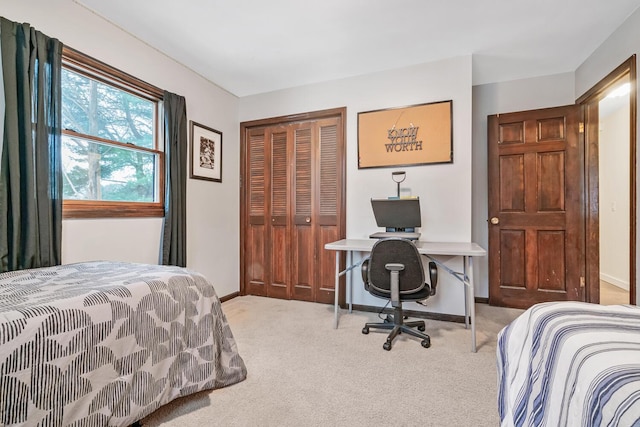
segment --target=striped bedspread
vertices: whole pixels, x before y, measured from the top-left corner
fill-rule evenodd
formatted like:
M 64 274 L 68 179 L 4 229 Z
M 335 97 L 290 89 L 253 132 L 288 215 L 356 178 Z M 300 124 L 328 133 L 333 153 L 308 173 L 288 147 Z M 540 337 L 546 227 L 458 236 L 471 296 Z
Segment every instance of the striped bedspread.
M 527 310 L 499 333 L 497 351 L 498 385 L 498 407 L 502 427 L 517 426 L 640 426 L 640 308 L 629 306 L 605 306 L 576 302 L 538 304 Z

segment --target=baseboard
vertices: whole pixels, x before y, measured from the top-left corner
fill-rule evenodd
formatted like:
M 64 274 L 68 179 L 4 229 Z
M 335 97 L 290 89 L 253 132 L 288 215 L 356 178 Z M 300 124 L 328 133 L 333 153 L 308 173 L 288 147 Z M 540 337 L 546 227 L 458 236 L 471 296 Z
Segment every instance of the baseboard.
M 428 312 L 404 309 L 403 311 L 407 316 L 412 317 L 436 320 L 460 323 L 465 323 L 465 317 L 460 315 L 453 315 L 449 314 Z M 395 311 L 391 308 L 385 308 L 381 311 L 381 307 L 353 304 L 353 309 L 357 311 L 391 314 Z M 239 291 L 219 298 L 222 303 L 241 295 Z M 475 297 L 475 303 L 481 303 L 488 304 L 488 298 L 480 297 Z M 340 307 L 344 309 L 349 307 L 345 304 L 341 304 Z
M 622 289 L 629 291 L 629 283 L 614 277 L 601 272 L 600 275 L 600 280 L 602 280 Z
M 465 318 L 461 315 L 452 315 L 448 314 L 427 312 L 403 309 L 403 313 L 409 317 L 421 318 L 426 319 L 436 320 L 459 323 L 465 323 Z M 393 314 L 394 310 L 388 307 L 383 309 L 381 307 L 353 304 L 353 310 L 359 311 L 390 314 Z
M 235 292 L 233 293 L 225 296 L 219 297 L 219 298 L 221 302 L 224 302 L 234 298 L 240 296 L 240 292 Z

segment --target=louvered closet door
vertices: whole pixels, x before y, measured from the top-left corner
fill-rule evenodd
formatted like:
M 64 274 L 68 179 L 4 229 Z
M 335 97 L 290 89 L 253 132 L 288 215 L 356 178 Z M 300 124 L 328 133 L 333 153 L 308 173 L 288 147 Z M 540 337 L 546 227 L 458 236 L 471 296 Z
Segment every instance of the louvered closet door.
M 313 178 L 315 170 L 313 151 L 316 144 L 316 126 L 312 123 L 302 123 L 291 126 L 293 156 L 295 160 L 293 188 L 293 216 L 292 239 L 292 267 L 293 299 L 311 301 L 315 301 L 315 261 L 316 253 L 315 236 L 317 219 L 313 209 Z
M 335 253 L 324 249 L 324 244 L 341 239 L 340 223 L 342 204 L 343 172 L 341 168 L 341 160 L 340 153 L 343 153 L 342 124 L 340 118 L 332 118 L 317 122 L 319 141 L 317 152 L 317 168 L 315 176 L 318 184 L 315 199 L 315 204 L 318 215 L 316 230 L 316 293 L 315 302 L 333 303 L 334 299 L 335 277 Z
M 244 269 L 245 289 L 248 294 L 330 303 L 334 301 L 335 254 L 324 250 L 325 243 L 341 239 L 342 193 L 344 167 L 342 163 L 343 143 L 341 118 L 314 120 L 248 130 L 246 136 L 245 160 L 246 169 L 245 176 L 248 184 L 244 200 L 248 207 L 244 235 Z
M 267 238 L 267 197 L 268 191 L 267 184 L 269 180 L 269 168 L 267 168 L 267 155 L 269 147 L 266 129 L 255 129 L 247 132 L 246 141 L 247 170 L 246 174 L 247 192 L 246 202 L 247 206 L 247 217 L 245 227 L 245 241 L 250 243 L 245 245 L 244 260 L 244 273 L 245 289 L 247 294 L 266 296 L 267 292 L 268 275 L 266 259 L 267 254 L 265 242 Z
M 270 265 L 270 279 L 266 295 L 272 297 L 290 299 L 289 283 L 290 267 L 290 254 L 288 248 L 290 237 L 288 220 L 289 212 L 289 187 L 288 164 L 288 132 L 286 127 L 278 127 L 270 131 L 270 151 L 271 169 L 269 190 L 271 206 L 269 212 L 267 255 Z
M 248 223 L 245 228 L 245 239 L 251 244 L 245 245 L 245 280 L 249 294 L 289 299 L 290 295 L 289 287 L 290 257 L 287 247 L 289 239 L 288 213 L 289 209 L 287 151 L 287 129 L 283 127 L 249 130 L 248 140 L 249 198 Z
M 324 244 L 339 239 L 339 191 L 340 185 L 338 165 L 338 151 L 342 146 L 338 131 L 338 119 L 333 118 L 320 121 L 307 122 L 292 125 L 293 155 L 295 160 L 293 190 L 294 196 L 292 238 L 292 278 L 294 299 L 331 303 L 334 299 L 335 255 L 324 250 Z

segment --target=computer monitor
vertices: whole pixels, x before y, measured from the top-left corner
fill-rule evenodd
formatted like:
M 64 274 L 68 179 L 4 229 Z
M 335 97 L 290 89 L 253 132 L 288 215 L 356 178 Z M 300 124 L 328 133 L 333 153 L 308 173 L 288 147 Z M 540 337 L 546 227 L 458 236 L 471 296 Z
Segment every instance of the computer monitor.
M 419 198 L 401 199 L 403 198 L 394 198 L 392 199 L 371 199 L 371 203 L 377 225 L 391 232 L 412 231 L 421 226 L 421 216 Z

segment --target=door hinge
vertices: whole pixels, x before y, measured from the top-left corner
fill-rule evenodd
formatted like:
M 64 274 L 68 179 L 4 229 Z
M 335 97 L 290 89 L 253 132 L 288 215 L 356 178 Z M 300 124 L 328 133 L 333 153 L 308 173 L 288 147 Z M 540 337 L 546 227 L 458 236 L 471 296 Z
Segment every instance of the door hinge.
M 579 133 L 584 133 L 584 122 L 580 122 L 579 125 Z
M 580 287 L 584 289 L 585 287 L 585 280 L 584 276 L 581 276 L 580 279 Z

